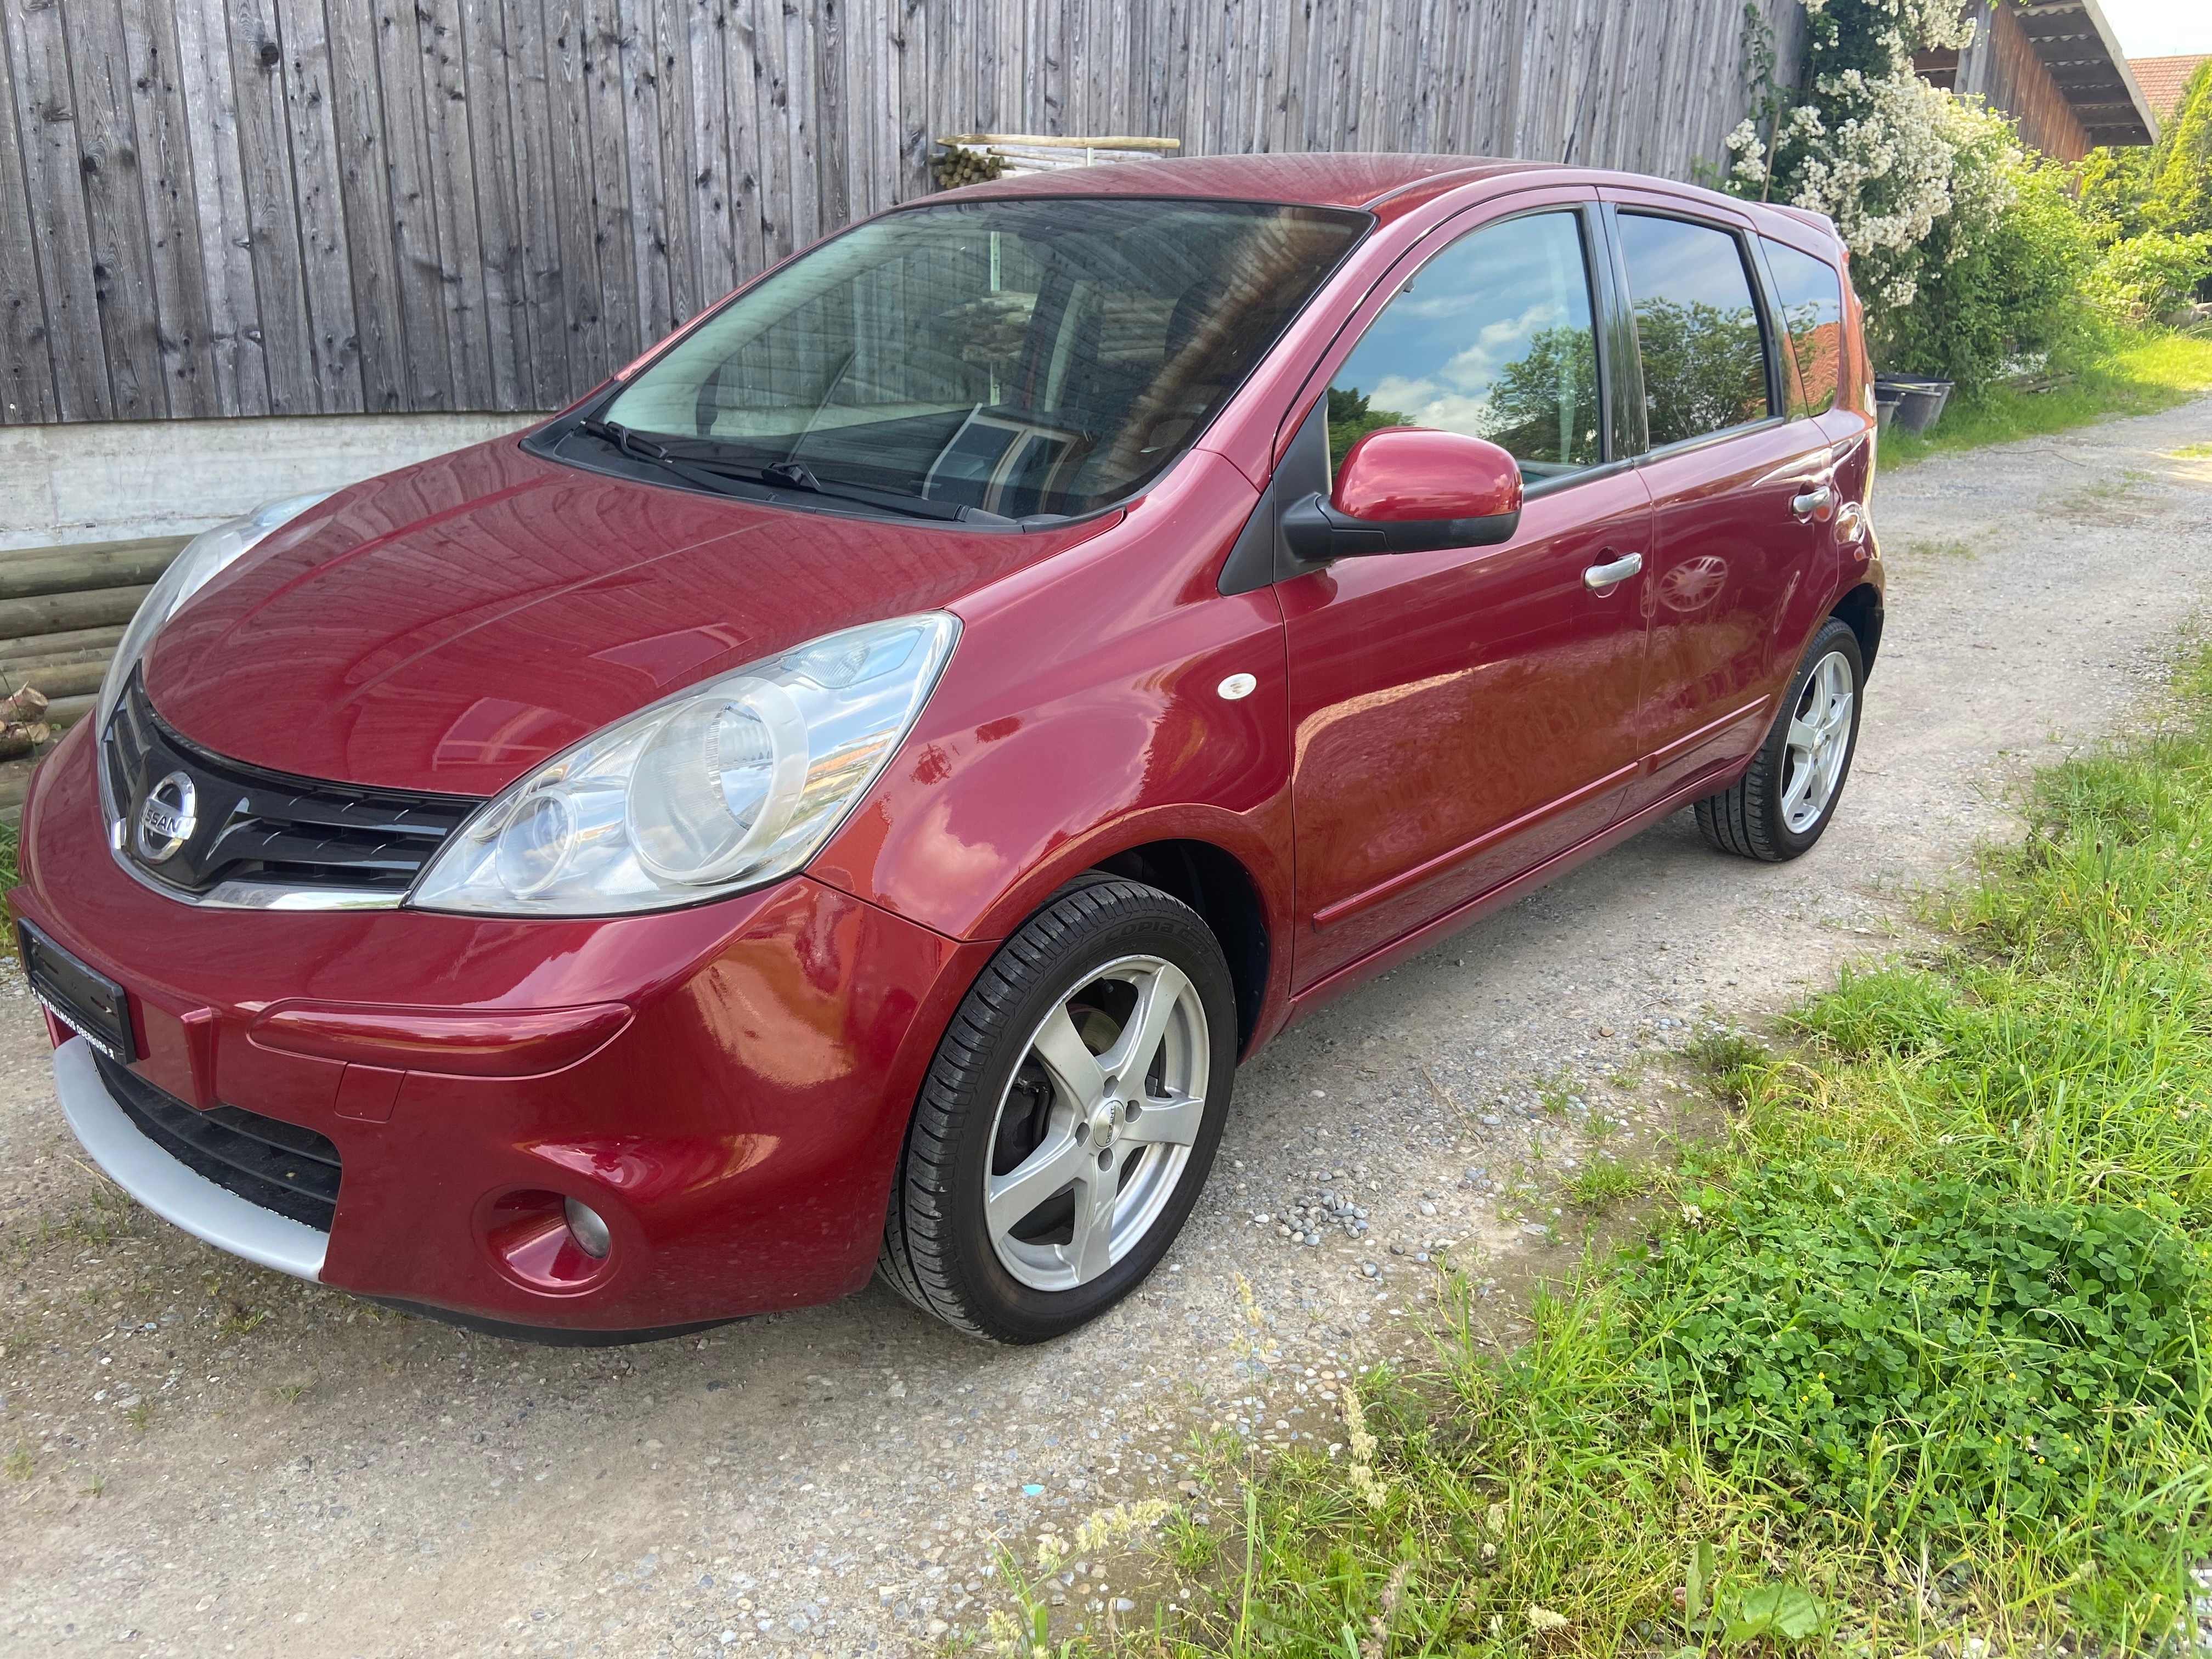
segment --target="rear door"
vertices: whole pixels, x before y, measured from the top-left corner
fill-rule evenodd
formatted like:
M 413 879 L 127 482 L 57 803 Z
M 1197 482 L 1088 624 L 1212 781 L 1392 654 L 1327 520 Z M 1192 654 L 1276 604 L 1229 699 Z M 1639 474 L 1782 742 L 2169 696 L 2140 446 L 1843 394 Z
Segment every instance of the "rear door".
M 1326 490 L 1333 463 L 1365 431 L 1403 424 L 1462 432 L 1501 444 L 1521 462 L 1528 498 L 1516 535 L 1498 546 L 1345 559 L 1278 585 L 1286 623 L 1293 727 L 1297 881 L 1302 928 L 1293 969 L 1302 989 L 1606 827 L 1635 768 L 1644 628 L 1637 558 L 1646 549 L 1650 515 L 1644 489 L 1610 433 L 1600 337 L 1607 313 L 1603 230 L 1593 206 L 1564 203 L 1485 222 L 1391 279 L 1401 287 L 1346 356 L 1276 476 Z M 1611 566 L 1623 574 L 1593 586 L 1585 573 Z
M 1830 443 L 1815 422 L 1794 410 L 1795 375 L 1788 380 L 1747 227 L 1717 207 L 1692 212 L 1657 192 L 1607 191 L 1619 271 L 1635 318 L 1649 449 L 1640 468 L 1656 512 L 1644 600 L 1650 620 L 1639 724 L 1645 764 L 1626 804 L 1632 812 L 1709 775 L 1718 776 L 1757 744 L 1771 717 L 1771 700 L 1795 665 L 1794 616 L 1826 592 L 1818 557 L 1830 544 L 1820 517 L 1832 507 L 1819 494 L 1830 477 Z

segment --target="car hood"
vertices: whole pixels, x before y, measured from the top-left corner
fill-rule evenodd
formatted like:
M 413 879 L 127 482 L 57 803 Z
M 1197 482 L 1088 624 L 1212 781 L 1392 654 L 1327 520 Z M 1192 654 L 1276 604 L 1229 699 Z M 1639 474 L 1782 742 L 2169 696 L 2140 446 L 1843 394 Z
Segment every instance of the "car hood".
M 268 538 L 195 599 L 159 633 L 144 664 L 148 694 L 161 718 L 191 741 L 221 756 L 294 775 L 403 789 L 487 796 L 587 734 L 683 687 L 847 625 L 944 605 L 964 592 L 1099 532 L 1113 515 L 1042 532 L 983 532 L 781 509 L 603 476 L 540 459 L 506 438 L 357 485 Z

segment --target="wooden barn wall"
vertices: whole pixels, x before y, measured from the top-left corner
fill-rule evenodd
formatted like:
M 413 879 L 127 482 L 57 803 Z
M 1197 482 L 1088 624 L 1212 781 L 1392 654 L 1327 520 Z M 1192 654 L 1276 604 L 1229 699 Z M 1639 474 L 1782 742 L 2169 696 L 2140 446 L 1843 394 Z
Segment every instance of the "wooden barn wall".
M 1177 137 L 1188 155 L 1312 149 L 1431 150 L 1587 161 L 1686 177 L 1743 114 L 1741 0 L 0 0 L 0 423 L 356 411 L 533 410 L 565 403 L 767 263 L 856 216 L 927 191 L 932 137 L 962 131 Z M 1802 13 L 1795 0 L 1761 0 L 1794 63 Z
M 1979 58 L 1979 64 L 1962 64 L 1957 91 L 1978 94 L 2017 121 L 2023 141 L 2042 154 L 2068 163 L 2081 161 L 2093 146 L 2062 88 L 2050 73 L 2021 23 L 2008 6 L 1983 0 L 1975 9 L 1978 33 L 1986 34 L 1968 54 Z

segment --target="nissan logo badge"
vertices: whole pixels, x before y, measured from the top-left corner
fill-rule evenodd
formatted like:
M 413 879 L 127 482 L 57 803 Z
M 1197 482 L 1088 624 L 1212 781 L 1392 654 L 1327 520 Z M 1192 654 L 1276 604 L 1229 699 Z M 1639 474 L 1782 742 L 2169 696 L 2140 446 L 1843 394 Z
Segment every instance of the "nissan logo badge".
M 136 832 L 137 851 L 148 864 L 160 864 L 174 855 L 191 836 L 197 824 L 196 790 L 191 777 L 179 770 L 162 777 L 146 795 L 137 816 Z

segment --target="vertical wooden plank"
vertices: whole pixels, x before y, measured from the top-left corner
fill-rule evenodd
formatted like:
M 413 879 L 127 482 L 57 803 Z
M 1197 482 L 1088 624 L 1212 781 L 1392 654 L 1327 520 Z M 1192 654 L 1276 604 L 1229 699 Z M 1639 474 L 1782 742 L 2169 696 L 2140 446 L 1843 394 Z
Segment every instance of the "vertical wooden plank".
M 473 194 L 473 216 L 481 260 L 485 325 L 490 356 L 493 407 L 501 410 L 535 409 L 535 375 L 523 228 L 524 164 L 515 111 L 518 100 L 527 100 L 525 61 L 517 57 L 501 0 L 459 0 L 444 46 L 444 56 L 459 60 Z
M 76 112 L 76 130 L 93 264 L 94 285 L 115 415 L 125 419 L 162 418 L 169 414 L 148 228 L 139 180 L 140 153 L 129 88 L 129 61 L 120 15 L 112 0 L 76 0 L 66 13 L 69 60 Z
M 896 184 L 890 200 L 896 202 L 908 200 L 927 193 L 930 186 L 927 167 L 931 137 L 929 67 L 932 45 L 932 16 L 928 0 L 891 0 L 896 21 L 890 44 L 896 58 L 892 70 L 898 149 Z
M 756 52 L 757 34 L 751 21 L 752 0 L 717 0 L 716 38 L 726 62 L 725 119 L 730 211 L 734 248 L 733 263 L 722 286 L 728 289 L 762 270 L 766 263 L 763 230 L 763 191 L 761 138 L 758 109 L 760 68 Z
M 438 253 L 438 270 L 447 310 L 455 409 L 487 410 L 502 407 L 500 386 L 514 387 L 517 375 L 510 340 L 497 335 L 487 297 L 486 260 L 471 156 L 471 118 L 466 73 L 459 44 L 459 0 L 414 0 L 413 44 L 423 91 L 427 131 L 428 201 Z
M 338 198 L 347 234 L 347 276 L 352 304 L 355 354 L 364 410 L 393 413 L 417 407 L 407 360 L 408 344 L 401 319 L 398 245 L 392 210 L 383 105 L 374 44 L 377 27 L 374 16 L 339 2 L 336 25 L 326 33 Z M 325 10 L 326 27 L 334 10 Z
M 812 0 L 781 0 L 784 103 L 781 112 L 785 127 L 781 137 L 786 149 L 792 189 L 787 213 L 793 247 L 806 246 L 820 234 L 822 189 L 816 143 L 817 131 L 815 20 Z
M 687 64 L 690 213 L 694 238 L 692 273 L 695 304 L 702 309 L 732 286 L 737 260 L 728 119 L 729 52 L 723 41 L 726 33 L 726 0 L 683 0 L 673 18 L 676 43 Z
M 851 216 L 851 185 L 849 160 L 846 148 L 848 108 L 843 56 L 844 15 L 842 0 L 810 0 L 807 9 L 811 27 L 811 52 L 813 71 L 810 147 L 816 155 L 817 215 L 815 234 L 825 234 L 846 223 Z
M 188 137 L 178 77 L 178 51 L 169 0 L 134 0 L 119 7 L 126 87 L 137 144 L 136 171 L 146 230 L 155 308 L 155 326 L 167 413 L 173 417 L 206 416 L 219 412 L 208 340 L 210 327 Z M 0 186 L 0 222 L 7 222 L 3 186 Z
M 797 188 L 793 172 L 790 92 L 787 60 L 789 38 L 786 25 L 786 0 L 747 0 L 755 60 L 755 128 L 759 186 L 757 194 L 764 263 L 773 264 L 791 251 L 797 240 Z
M 504 0 L 501 15 L 514 173 L 514 261 L 508 298 L 520 307 L 518 339 L 525 363 L 528 407 L 540 410 L 557 407 L 571 398 L 570 337 L 563 303 L 558 161 L 547 63 L 544 0 Z M 477 61 L 472 50 L 470 60 L 473 73 Z
M 458 409 L 454 316 L 437 236 L 434 169 L 430 152 L 427 90 L 414 0 L 372 0 L 376 67 L 382 92 L 384 149 L 407 388 L 402 406 L 410 410 Z
M 59 418 L 44 296 L 32 237 L 19 234 L 0 234 L 0 425 L 44 422 Z M 31 198 L 23 166 L 23 144 L 19 123 L 31 115 L 28 101 L 19 98 L 10 52 L 0 40 L 0 225 L 28 226 L 33 219 Z
M 990 99 L 981 131 L 1024 131 L 1026 115 L 1022 70 L 1028 45 L 1024 29 L 1025 0 L 990 0 L 980 8 L 980 25 L 993 46 L 992 75 L 988 86 Z
M 600 367 L 605 374 L 617 371 L 642 349 L 645 303 L 639 281 L 631 155 L 629 148 L 627 102 L 623 82 L 622 19 L 616 0 L 586 0 L 582 8 L 585 80 L 591 137 L 592 228 L 600 252 L 599 270 L 609 357 Z
M 702 304 L 702 246 L 719 237 L 720 169 L 708 159 L 720 137 L 718 127 L 710 127 L 702 137 L 696 128 L 701 100 L 694 82 L 701 70 L 692 54 L 690 13 L 699 0 L 655 0 L 653 27 L 660 149 L 666 194 L 667 261 L 671 315 L 678 326 L 697 314 Z
M 546 11 L 546 82 L 550 124 L 550 144 L 556 210 L 557 258 L 553 267 L 562 328 L 568 343 L 566 393 L 573 398 L 619 366 L 610 337 L 595 198 L 590 117 L 589 25 L 582 0 L 544 0 Z
M 58 5 L 3 7 L 14 80 L 25 115 L 22 137 L 30 205 L 29 230 L 43 283 L 59 417 L 67 421 L 112 419 L 115 406 L 100 325 L 95 263 L 81 175 L 78 115 L 70 76 L 63 19 Z
M 368 407 L 361 370 L 359 337 L 350 271 L 356 233 L 346 219 L 337 135 L 332 62 L 323 0 L 285 0 L 279 22 L 283 59 L 278 79 L 289 141 L 292 188 L 314 380 L 315 406 L 324 412 L 358 412 Z M 374 223 L 361 228 L 373 240 L 380 229 Z
M 283 106 L 283 51 L 271 0 L 230 0 L 227 21 L 240 169 L 246 219 L 246 240 L 257 302 L 260 350 L 268 380 L 270 414 L 315 413 L 319 405 L 294 198 L 289 122 Z
M 890 204 L 900 169 L 900 125 L 896 100 L 896 50 L 894 42 L 899 30 L 903 0 L 878 0 L 855 6 L 847 2 L 847 87 L 854 117 L 852 216 L 856 218 L 881 210 Z
M 617 36 L 604 58 L 605 71 L 619 89 L 627 165 L 628 225 L 636 298 L 635 328 L 639 350 L 665 336 L 673 327 L 673 313 L 669 270 L 668 207 L 661 158 L 658 90 L 655 80 L 651 0 L 617 0 L 608 10 L 616 21 Z

